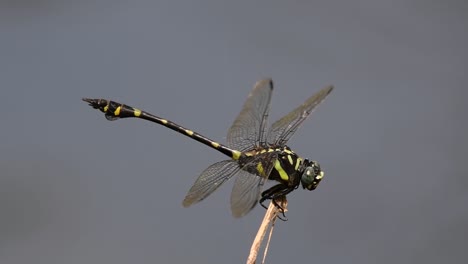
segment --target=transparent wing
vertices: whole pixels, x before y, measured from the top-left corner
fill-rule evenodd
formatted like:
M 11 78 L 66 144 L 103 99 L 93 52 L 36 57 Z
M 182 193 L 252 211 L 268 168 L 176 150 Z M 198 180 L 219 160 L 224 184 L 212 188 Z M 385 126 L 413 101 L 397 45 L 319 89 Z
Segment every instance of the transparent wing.
M 265 136 L 267 120 L 273 87 L 272 79 L 266 79 L 258 82 L 255 85 L 244 104 L 242 109 L 228 132 L 227 139 L 227 145 L 231 148 L 241 151 L 252 149 L 258 145 L 266 142 Z
M 262 187 L 266 179 L 266 178 L 251 174 L 245 171 L 240 171 L 236 177 L 234 186 L 233 190 L 231 194 L 231 212 L 234 217 L 239 218 L 245 215 L 253 209 L 257 203 L 260 198 Z
M 273 169 L 274 159 L 276 159 L 276 154 L 270 154 L 262 155 L 247 164 L 237 173 L 231 196 L 231 211 L 233 216 L 237 218 L 244 216 L 254 208 L 260 198 L 263 186 L 268 177 Z M 258 173 L 258 165 L 260 161 L 263 168 L 263 173 Z
M 273 145 L 277 145 L 281 146 L 286 144 L 287 142 L 297 129 L 302 123 L 312 112 L 325 98 L 333 89 L 333 86 L 329 86 L 324 88 L 306 100 L 304 103 L 282 118 L 274 123 L 272 125 L 268 133 L 268 143 Z
M 240 170 L 240 168 L 237 161 L 231 160 L 224 160 L 216 163 L 210 166 L 202 172 L 188 192 L 183 202 L 183 207 L 188 207 L 195 203 L 200 202 L 216 190 L 220 186 L 226 181 L 228 180 Z

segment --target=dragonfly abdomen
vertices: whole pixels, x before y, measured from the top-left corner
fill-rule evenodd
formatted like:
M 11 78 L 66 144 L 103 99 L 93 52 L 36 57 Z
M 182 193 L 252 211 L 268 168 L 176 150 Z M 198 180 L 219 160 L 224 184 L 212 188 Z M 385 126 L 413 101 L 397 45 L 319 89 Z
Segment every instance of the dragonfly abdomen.
M 238 160 L 241 156 L 242 152 L 230 148 L 222 144 L 208 138 L 200 134 L 175 123 L 171 121 L 154 115 L 136 108 L 113 101 L 109 101 L 104 99 L 92 99 L 84 98 L 83 100 L 89 103 L 94 108 L 98 109 L 103 112 L 108 120 L 115 120 L 121 118 L 138 118 L 147 120 L 164 126 L 196 140 L 208 146 L 217 150 L 235 160 Z

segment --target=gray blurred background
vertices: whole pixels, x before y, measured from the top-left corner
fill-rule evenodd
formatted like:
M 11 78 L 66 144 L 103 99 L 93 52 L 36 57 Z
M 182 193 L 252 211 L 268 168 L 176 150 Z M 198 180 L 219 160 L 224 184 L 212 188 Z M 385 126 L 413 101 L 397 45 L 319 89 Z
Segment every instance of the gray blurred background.
M 315 192 L 298 190 L 289 195 L 289 221 L 277 223 L 267 263 L 466 263 L 468 238 L 467 99 L 468 4 L 464 1 L 266 1 L 16 1 L 0 1 L 0 167 L 0 263 L 243 263 L 265 210 L 259 207 L 242 219 L 232 219 L 229 209 L 230 182 L 203 202 L 185 210 L 181 205 L 182 199 L 200 172 L 210 164 L 226 158 L 219 153 L 163 127 L 139 120 L 106 121 L 102 115 L 81 101 L 81 97 L 108 98 L 132 105 L 177 122 L 216 140 L 225 142 L 226 132 L 255 82 L 263 77 L 273 77 L 276 87 L 272 103 L 271 122 L 287 113 L 325 85 L 332 84 L 337 88 L 288 143 L 297 153 L 320 162 L 327 175 Z

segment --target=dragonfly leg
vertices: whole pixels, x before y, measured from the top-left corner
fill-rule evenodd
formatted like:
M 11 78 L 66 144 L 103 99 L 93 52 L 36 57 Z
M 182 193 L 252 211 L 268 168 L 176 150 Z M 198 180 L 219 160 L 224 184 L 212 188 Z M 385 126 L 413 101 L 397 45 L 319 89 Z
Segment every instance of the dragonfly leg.
M 284 208 L 278 204 L 277 200 L 283 199 L 288 194 L 296 188 L 292 187 L 286 186 L 283 184 L 278 184 L 268 189 L 261 194 L 261 198 L 259 202 L 266 210 L 268 208 L 262 203 L 267 200 L 272 200 L 272 203 L 278 208 L 281 213 L 283 217 L 278 216 L 278 218 L 284 221 L 287 221 L 287 218 L 285 214 Z

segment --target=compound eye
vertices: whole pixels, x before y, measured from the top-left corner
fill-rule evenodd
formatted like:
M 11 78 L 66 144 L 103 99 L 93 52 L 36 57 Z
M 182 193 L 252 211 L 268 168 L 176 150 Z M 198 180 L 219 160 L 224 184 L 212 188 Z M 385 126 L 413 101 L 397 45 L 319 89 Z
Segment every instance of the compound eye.
M 317 162 L 312 161 L 305 169 L 301 177 L 301 183 L 304 189 L 313 190 L 317 187 L 319 183 L 324 176 L 324 172 L 320 169 L 320 167 Z
M 312 166 L 308 166 L 304 171 L 301 177 L 301 181 L 303 188 L 310 190 L 314 184 L 314 183 L 316 176 L 314 169 Z

